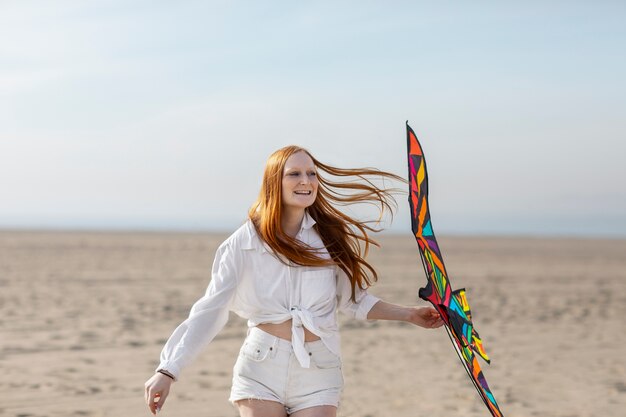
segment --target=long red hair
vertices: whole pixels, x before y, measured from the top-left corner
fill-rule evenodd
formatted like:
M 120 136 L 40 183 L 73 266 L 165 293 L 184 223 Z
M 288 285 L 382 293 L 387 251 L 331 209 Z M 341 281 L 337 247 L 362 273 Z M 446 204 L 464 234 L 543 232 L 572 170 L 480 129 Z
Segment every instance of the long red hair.
M 356 286 L 365 289 L 378 279 L 376 271 L 365 259 L 370 245 L 380 246 L 368 236 L 368 232 L 379 232 L 366 221 L 360 221 L 342 212 L 335 206 L 344 206 L 356 203 L 372 203 L 379 207 L 379 221 L 387 210 L 392 214 L 397 205 L 392 194 L 398 190 L 378 187 L 371 181 L 376 178 L 385 178 L 405 182 L 403 178 L 391 173 L 372 168 L 343 169 L 324 164 L 315 159 L 306 149 L 296 146 L 287 146 L 276 151 L 268 159 L 266 164 L 259 196 L 249 211 L 249 217 L 252 221 L 260 238 L 276 253 L 298 265 L 311 266 L 338 265 L 349 277 L 352 288 L 352 299 L 355 299 Z M 285 233 L 281 226 L 282 208 L 282 181 L 284 168 L 288 157 L 299 152 L 304 152 L 311 158 L 316 168 L 319 184 L 317 196 L 313 204 L 307 208 L 309 214 L 316 222 L 315 227 L 330 255 L 330 259 L 321 257 L 318 251 L 302 243 Z M 353 179 L 352 181 L 333 181 L 320 175 L 320 171 L 334 177 Z

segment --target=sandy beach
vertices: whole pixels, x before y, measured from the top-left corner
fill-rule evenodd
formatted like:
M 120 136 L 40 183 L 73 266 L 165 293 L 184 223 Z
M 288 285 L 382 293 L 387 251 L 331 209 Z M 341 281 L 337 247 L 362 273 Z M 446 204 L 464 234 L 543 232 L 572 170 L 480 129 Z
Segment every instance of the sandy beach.
M 155 233 L 15 232 L 5 231 L 0 234 L 0 417 L 137 417 L 150 415 L 143 400 L 143 384 L 156 366 L 162 345 L 209 283 L 213 254 L 224 235 Z M 482 367 L 506 417 L 616 417 L 626 415 L 626 323 L 626 240 L 460 237 L 439 237 L 453 288 L 466 288 L 476 327 L 493 362 Z M 462 368 L 443 329 L 427 330 L 396 322 L 360 322 L 340 317 L 346 386 L 338 415 L 344 417 L 485 416 L 489 415 Z M 159 416 L 194 417 L 234 417 L 238 414 L 227 401 L 232 368 L 246 329 L 245 322 L 231 313 L 230 322 L 192 366 L 185 370 Z M 371 254 L 372 263 L 379 269 L 380 280 L 370 291 L 388 301 L 403 304 L 423 304 L 415 294 L 426 281 L 412 236 L 380 236 L 382 248 Z

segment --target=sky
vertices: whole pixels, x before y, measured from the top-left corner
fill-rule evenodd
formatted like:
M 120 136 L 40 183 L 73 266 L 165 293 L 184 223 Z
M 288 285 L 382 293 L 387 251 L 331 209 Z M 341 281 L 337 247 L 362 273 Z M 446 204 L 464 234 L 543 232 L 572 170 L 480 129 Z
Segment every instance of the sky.
M 341 167 L 377 167 L 406 177 L 406 119 L 421 140 L 429 167 L 431 217 L 436 232 L 451 234 L 626 237 L 626 24 L 626 3 L 617 1 L 576 2 L 326 1 L 59 1 L 1 0 L 0 5 L 0 229 L 54 229 L 232 231 L 245 220 L 247 211 L 257 195 L 266 158 L 276 149 L 293 143 L 307 148 L 318 160 Z M 398 194 L 398 213 L 383 226 L 395 233 L 411 232 L 406 194 Z M 365 217 L 372 214 L 358 207 L 353 212 Z

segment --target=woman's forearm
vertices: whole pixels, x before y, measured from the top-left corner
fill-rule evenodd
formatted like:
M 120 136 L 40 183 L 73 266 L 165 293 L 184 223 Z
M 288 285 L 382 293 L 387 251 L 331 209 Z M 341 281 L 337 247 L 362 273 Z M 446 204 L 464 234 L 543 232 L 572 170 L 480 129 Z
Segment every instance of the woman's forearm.
M 438 312 L 433 307 L 408 307 L 396 305 L 382 301 L 378 301 L 371 309 L 368 314 L 366 319 L 373 320 L 392 320 L 409 322 L 421 327 L 428 328 L 436 328 L 440 327 L 444 324 Z
M 407 307 L 397 305 L 386 302 L 381 300 L 376 303 L 371 309 L 368 313 L 367 318 L 369 320 L 387 320 L 408 321 L 410 320 L 411 312 Z

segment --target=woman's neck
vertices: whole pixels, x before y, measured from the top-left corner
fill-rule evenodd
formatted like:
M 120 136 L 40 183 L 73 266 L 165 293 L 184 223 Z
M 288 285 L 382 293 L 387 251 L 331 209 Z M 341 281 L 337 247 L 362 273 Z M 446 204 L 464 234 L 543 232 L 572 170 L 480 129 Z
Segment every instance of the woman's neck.
M 295 238 L 299 231 L 304 217 L 305 211 L 303 210 L 288 210 L 284 211 L 281 219 L 281 225 L 285 233 L 291 237 Z

